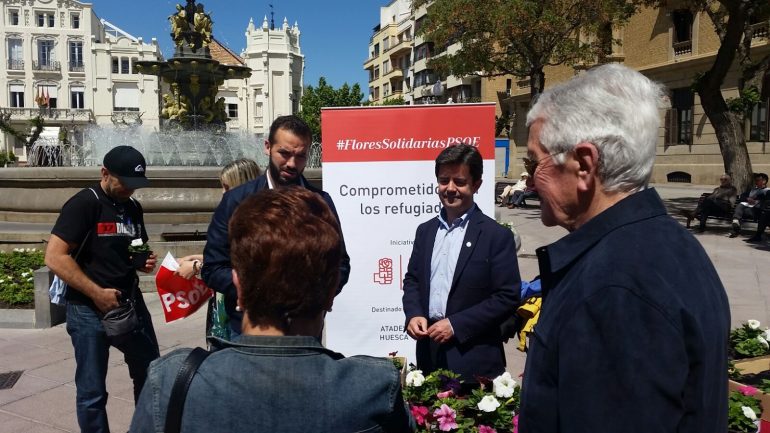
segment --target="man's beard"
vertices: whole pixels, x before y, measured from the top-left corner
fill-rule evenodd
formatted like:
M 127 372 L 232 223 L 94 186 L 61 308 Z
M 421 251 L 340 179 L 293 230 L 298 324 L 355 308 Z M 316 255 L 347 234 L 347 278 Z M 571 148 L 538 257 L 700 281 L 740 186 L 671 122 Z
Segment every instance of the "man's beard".
M 283 179 L 280 174 L 280 170 L 270 159 L 268 167 L 270 174 L 271 178 L 275 184 L 275 186 L 279 186 L 300 185 L 300 177 L 299 172 L 294 179 Z

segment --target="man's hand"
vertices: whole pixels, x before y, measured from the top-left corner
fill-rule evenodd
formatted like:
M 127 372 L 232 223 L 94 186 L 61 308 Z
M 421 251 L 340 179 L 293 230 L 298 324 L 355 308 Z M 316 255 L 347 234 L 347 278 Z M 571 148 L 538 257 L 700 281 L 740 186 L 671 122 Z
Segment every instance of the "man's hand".
M 428 323 L 426 317 L 417 316 L 412 318 L 409 322 L 407 326 L 407 332 L 409 336 L 416 340 L 419 340 L 428 336 Z
M 138 269 L 138 270 L 142 272 L 149 273 L 153 272 L 157 262 L 156 258 L 158 257 L 153 253 L 151 254 L 150 254 L 147 260 L 144 268 Z
M 428 336 L 435 341 L 440 344 L 450 341 L 454 334 L 452 327 L 448 319 L 445 318 L 438 321 L 429 327 L 427 331 Z
M 119 306 L 119 297 L 121 296 L 121 292 L 119 290 L 112 288 L 104 288 L 104 289 L 96 291 L 92 299 L 95 305 L 102 313 L 106 313 L 111 310 Z
M 748 199 L 747 197 L 747 203 L 751 205 L 755 205 L 758 201 L 754 198 L 749 197 Z

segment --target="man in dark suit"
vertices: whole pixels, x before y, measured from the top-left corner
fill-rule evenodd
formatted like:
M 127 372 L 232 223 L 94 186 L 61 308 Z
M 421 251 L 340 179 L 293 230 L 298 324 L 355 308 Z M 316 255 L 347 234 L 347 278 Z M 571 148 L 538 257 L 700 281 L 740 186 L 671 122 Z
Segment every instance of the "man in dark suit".
M 481 155 L 475 147 L 462 144 L 444 149 L 436 159 L 435 169 L 442 209 L 438 216 L 420 225 L 417 229 L 412 253 L 404 281 L 403 305 L 406 318 L 406 332 L 417 341 L 417 365 L 425 374 L 440 368 L 446 368 L 460 374 L 465 381 L 474 381 L 474 376 L 495 377 L 505 371 L 505 359 L 500 328 L 501 323 L 514 314 L 519 299 L 520 281 L 513 233 L 480 211 L 472 197 L 480 188 L 483 168 Z
M 239 204 L 249 196 L 265 188 L 302 187 L 319 194 L 329 206 L 339 222 L 339 217 L 331 197 L 325 192 L 313 186 L 302 176 L 307 160 L 307 154 L 312 138 L 311 130 L 304 121 L 293 115 L 279 117 L 272 123 L 268 138 L 265 142 L 265 150 L 269 157 L 269 164 L 266 173 L 254 180 L 226 192 L 215 211 L 207 233 L 207 241 L 204 251 L 204 261 L 200 276 L 210 288 L 225 295 L 225 308 L 230 320 L 231 335 L 235 337 L 241 333 L 241 325 L 243 314 L 236 304 L 237 294 L 232 278 L 232 268 L 228 235 L 228 225 L 230 218 Z M 348 280 L 350 269 L 350 260 L 345 248 L 344 240 L 341 236 L 342 259 L 340 266 L 340 278 L 337 295 Z M 301 234 L 301 227 L 297 227 L 297 232 Z M 292 272 L 289 267 L 286 272 Z M 308 237 L 313 233 L 306 233 Z

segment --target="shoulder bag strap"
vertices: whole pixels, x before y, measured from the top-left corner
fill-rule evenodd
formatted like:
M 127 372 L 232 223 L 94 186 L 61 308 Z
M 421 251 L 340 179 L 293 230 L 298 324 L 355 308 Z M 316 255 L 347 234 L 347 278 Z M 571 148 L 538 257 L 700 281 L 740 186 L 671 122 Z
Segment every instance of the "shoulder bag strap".
M 93 226 L 87 233 L 83 240 L 80 244 L 76 253 L 73 258 L 77 262 L 78 259 L 85 245 L 91 234 L 94 230 Z M 97 194 L 93 188 L 88 188 L 94 195 L 97 201 L 98 202 L 99 202 L 99 198 Z M 98 224 L 98 216 L 97 219 L 96 224 Z M 99 214 L 101 213 L 100 211 Z
M 196 372 L 204 360 L 212 353 L 198 347 L 192 350 L 182 365 L 177 375 L 171 391 L 170 397 L 167 409 L 164 431 L 166 433 L 180 433 L 182 417 L 187 393 Z

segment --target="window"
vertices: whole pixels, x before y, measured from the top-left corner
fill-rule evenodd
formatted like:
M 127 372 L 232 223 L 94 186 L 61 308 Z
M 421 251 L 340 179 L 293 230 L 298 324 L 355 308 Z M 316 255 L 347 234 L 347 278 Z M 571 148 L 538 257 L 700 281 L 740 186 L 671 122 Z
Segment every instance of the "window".
M 228 103 L 226 106 L 228 118 L 237 118 L 238 116 L 238 104 L 236 103 Z
M 432 43 L 425 43 L 417 47 L 415 51 L 415 62 L 423 59 L 428 58 L 431 56 L 432 47 Z
M 374 50 L 372 58 L 373 57 L 378 57 L 380 54 L 380 46 L 379 44 L 375 44 L 374 46 Z
M 766 99 L 758 103 L 754 106 L 750 114 L 749 123 L 749 141 L 768 141 L 768 100 Z
M 380 75 L 380 68 L 379 66 L 375 66 L 374 71 L 374 76 L 373 78 L 374 80 L 379 79 Z
M 131 58 L 131 74 L 136 74 L 138 73 L 136 69 L 136 64 L 138 60 L 137 58 Z
M 69 41 L 69 59 L 70 71 L 77 71 L 81 72 L 84 70 L 83 53 L 83 41 Z
M 673 89 L 671 99 L 672 107 L 668 112 L 666 118 L 666 133 L 665 140 L 667 145 L 680 144 L 692 144 L 693 126 L 693 116 L 694 94 L 690 88 Z
M 79 14 L 72 14 L 71 17 L 71 27 L 74 29 L 79 29 L 80 27 L 80 18 Z
M 37 95 L 36 99 L 35 99 L 39 106 L 44 106 L 50 108 L 57 108 L 58 88 L 56 85 L 48 84 L 42 85 L 37 85 Z M 44 103 L 40 102 L 44 100 Z
M 127 58 L 121 58 L 121 69 L 120 73 L 123 74 L 129 74 L 129 59 Z
M 506 84 L 505 91 L 507 95 L 511 95 L 512 83 L 512 79 L 506 79 Z
M 14 26 L 18 26 L 19 24 L 19 14 L 18 10 L 10 10 L 9 15 L 9 25 Z
M 23 43 L 21 39 L 12 38 L 14 39 L 8 39 L 8 69 L 15 70 L 24 70 L 23 53 Z
M 45 25 L 45 14 L 39 13 L 37 15 L 37 26 L 40 27 L 44 27 Z
M 84 98 L 84 87 L 71 87 L 71 108 L 76 109 L 85 109 Z
M 38 40 L 38 61 L 40 66 L 46 67 L 50 67 L 54 66 L 54 40 Z
M 390 93 L 389 83 L 386 83 L 382 85 L 383 91 L 383 96 L 388 96 Z
M 118 74 L 119 72 L 119 60 L 117 57 L 113 57 L 112 60 L 112 73 L 114 74 Z
M 113 111 L 139 111 L 140 95 L 139 90 L 136 84 L 128 83 L 114 83 L 114 96 Z
M 24 86 L 21 84 L 10 84 L 10 107 L 15 108 L 24 108 Z
M 685 42 L 691 40 L 692 33 L 693 15 L 691 11 L 687 10 L 676 10 L 672 12 L 672 17 L 674 28 L 674 34 L 675 38 L 674 42 Z
M 55 25 L 54 18 L 54 14 L 52 13 L 47 15 L 48 27 L 53 28 Z
M 382 65 L 382 72 L 383 76 L 388 74 L 390 71 L 390 64 L 388 60 L 385 60 Z

